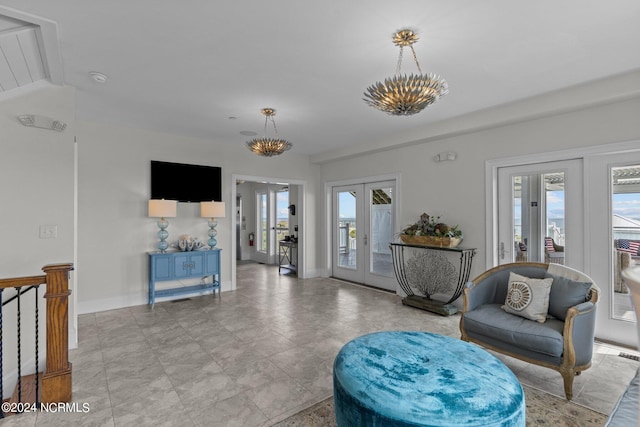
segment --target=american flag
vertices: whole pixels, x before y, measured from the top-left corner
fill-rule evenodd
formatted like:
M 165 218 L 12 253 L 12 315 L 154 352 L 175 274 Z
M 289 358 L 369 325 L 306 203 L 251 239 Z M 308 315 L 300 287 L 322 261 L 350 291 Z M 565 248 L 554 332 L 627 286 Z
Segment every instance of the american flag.
M 546 237 L 548 238 L 545 238 L 545 244 L 546 252 L 555 252 L 555 248 L 553 242 L 553 240 L 554 239 Z
M 637 255 L 639 251 L 640 247 L 640 241 L 632 241 L 625 239 L 619 239 L 618 242 L 618 250 L 629 253 L 633 255 Z

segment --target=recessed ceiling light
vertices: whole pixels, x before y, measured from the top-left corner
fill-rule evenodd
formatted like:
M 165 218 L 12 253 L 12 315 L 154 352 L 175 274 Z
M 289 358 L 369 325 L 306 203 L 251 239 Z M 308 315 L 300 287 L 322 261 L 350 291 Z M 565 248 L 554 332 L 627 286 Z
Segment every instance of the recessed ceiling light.
M 89 74 L 90 76 L 95 82 L 100 83 L 104 83 L 108 80 L 108 76 L 105 75 L 105 74 L 98 72 L 90 72 Z
M 250 131 L 241 131 L 240 134 L 246 136 L 256 136 L 257 134 L 256 132 Z

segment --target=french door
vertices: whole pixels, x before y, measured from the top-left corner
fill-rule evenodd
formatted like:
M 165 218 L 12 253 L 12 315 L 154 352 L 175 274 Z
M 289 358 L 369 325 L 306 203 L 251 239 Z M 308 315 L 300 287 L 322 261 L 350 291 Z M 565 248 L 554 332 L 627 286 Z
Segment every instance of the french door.
M 497 257 L 498 264 L 514 262 L 552 262 L 564 264 L 582 271 L 584 262 L 583 207 L 582 160 L 575 159 L 498 168 L 498 238 Z
M 620 273 L 628 261 L 640 262 L 640 254 L 633 249 L 640 240 L 640 147 L 637 140 L 626 143 L 607 145 L 576 151 L 572 154 L 579 160 L 543 161 L 533 164 L 495 166 L 495 174 L 488 174 L 488 189 L 493 209 L 487 249 L 487 267 L 514 261 L 545 261 L 546 251 L 541 239 L 552 236 L 564 237 L 564 244 L 562 262 L 589 275 L 600 289 L 596 314 L 596 338 L 633 347 L 637 347 L 636 319 L 625 284 L 620 279 Z M 564 217 L 560 208 L 551 206 L 564 197 Z M 519 242 L 523 242 L 527 250 L 525 254 L 518 253 Z M 523 163 L 515 159 L 511 164 Z
M 640 150 L 623 153 L 590 157 L 590 178 L 588 206 L 591 216 L 591 222 L 588 245 L 589 255 L 590 275 L 600 287 L 596 333 L 599 338 L 634 347 L 638 346 L 636 330 L 636 318 L 627 288 L 619 273 L 632 262 L 640 263 L 640 257 L 634 247 L 634 242 L 640 241 Z
M 290 205 L 289 200 L 289 187 L 283 187 L 266 186 L 255 192 L 256 208 L 256 228 L 257 234 L 255 237 L 256 247 L 255 260 L 265 264 L 275 264 L 277 260 L 278 242 L 290 234 L 288 205 Z
M 396 286 L 389 243 L 393 240 L 395 201 L 395 180 L 333 187 L 332 194 L 333 207 L 332 236 L 332 275 L 338 278 L 395 291 Z

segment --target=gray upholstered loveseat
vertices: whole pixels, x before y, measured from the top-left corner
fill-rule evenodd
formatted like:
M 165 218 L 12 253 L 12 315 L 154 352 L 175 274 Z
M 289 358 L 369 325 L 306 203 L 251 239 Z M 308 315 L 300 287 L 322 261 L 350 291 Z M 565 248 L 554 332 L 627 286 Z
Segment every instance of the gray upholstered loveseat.
M 461 338 L 466 341 L 477 343 L 484 347 L 522 360 L 559 371 L 563 378 L 566 398 L 572 400 L 572 388 L 574 376 L 590 367 L 593 349 L 596 307 L 598 289 L 593 280 L 583 273 L 560 264 L 526 263 L 507 264 L 492 268 L 469 283 L 464 292 L 464 304 L 460 324 Z M 505 304 L 510 272 L 531 278 L 542 279 L 548 277 L 554 277 L 549 296 L 549 312 L 556 313 L 556 317 L 548 316 L 543 323 L 527 319 L 507 312 L 500 307 Z

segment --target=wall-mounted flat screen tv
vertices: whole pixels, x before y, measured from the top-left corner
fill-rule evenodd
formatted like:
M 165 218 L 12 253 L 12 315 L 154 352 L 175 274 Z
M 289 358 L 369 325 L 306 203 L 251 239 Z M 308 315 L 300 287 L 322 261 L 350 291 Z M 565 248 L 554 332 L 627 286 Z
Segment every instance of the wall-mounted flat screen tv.
M 222 194 L 221 169 L 222 168 L 218 167 L 165 162 L 152 160 L 151 163 L 151 199 L 160 199 L 175 200 L 182 202 L 221 201 Z

